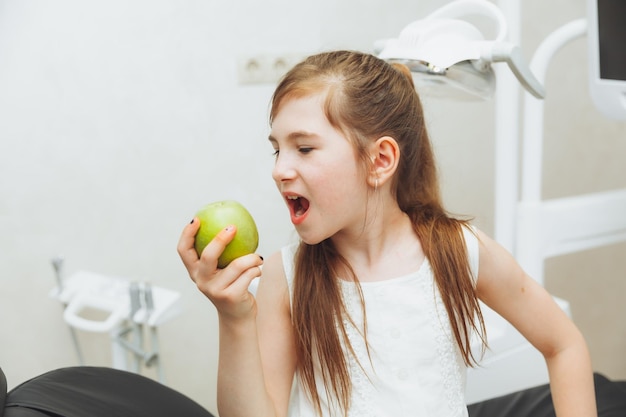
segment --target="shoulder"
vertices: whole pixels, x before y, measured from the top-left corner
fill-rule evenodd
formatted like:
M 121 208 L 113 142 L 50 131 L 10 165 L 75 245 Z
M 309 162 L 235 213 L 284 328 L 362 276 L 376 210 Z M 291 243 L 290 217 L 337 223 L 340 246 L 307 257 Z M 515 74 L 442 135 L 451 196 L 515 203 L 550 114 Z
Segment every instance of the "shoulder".
M 275 307 L 279 304 L 289 306 L 289 292 L 288 277 L 292 274 L 293 262 L 288 255 L 289 251 L 288 246 L 279 251 L 273 253 L 269 258 L 265 260 L 262 270 L 262 275 L 260 279 L 256 296 L 258 302 L 260 306 Z
M 263 287 L 267 287 L 269 284 L 272 288 L 281 283 L 279 282 L 286 282 L 286 276 L 283 259 L 282 251 L 276 251 L 263 263 L 262 274 L 259 286 L 259 291 Z
M 281 263 L 283 271 L 289 284 L 291 285 L 293 278 L 295 266 L 295 256 L 298 249 L 299 243 L 293 243 L 283 247 L 280 252 L 281 256 L 280 256 L 282 263 Z
M 463 238 L 465 243 L 468 259 L 471 274 L 475 285 L 478 278 L 480 268 L 479 267 L 480 252 L 478 234 L 478 230 L 474 226 L 468 225 L 463 225 L 462 228 L 463 234 Z
M 477 287 L 477 291 L 487 297 L 495 291 L 500 291 L 511 285 L 518 286 L 520 281 L 526 275 L 511 253 L 492 238 L 478 229 L 474 229 L 477 239 L 477 243 L 479 251 L 479 271 Z

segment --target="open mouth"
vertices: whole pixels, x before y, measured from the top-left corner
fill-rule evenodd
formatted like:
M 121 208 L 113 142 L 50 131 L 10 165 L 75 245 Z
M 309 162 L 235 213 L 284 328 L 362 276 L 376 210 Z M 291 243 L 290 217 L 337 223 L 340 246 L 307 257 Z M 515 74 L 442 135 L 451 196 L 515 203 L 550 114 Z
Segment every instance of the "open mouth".
M 307 211 L 309 207 L 309 202 L 306 198 L 293 195 L 291 195 L 286 197 L 288 205 L 289 205 L 290 211 L 293 217 L 296 218 L 303 216 Z

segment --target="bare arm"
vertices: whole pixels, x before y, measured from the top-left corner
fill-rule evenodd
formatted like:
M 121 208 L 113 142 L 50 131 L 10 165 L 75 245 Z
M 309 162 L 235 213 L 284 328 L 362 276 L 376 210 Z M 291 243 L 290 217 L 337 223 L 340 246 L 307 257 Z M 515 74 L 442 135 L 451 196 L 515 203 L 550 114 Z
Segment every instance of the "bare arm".
M 205 249 L 199 259 L 194 248 L 194 238 L 200 222 L 196 221 L 184 229 L 179 242 L 178 251 L 192 279 L 205 296 L 211 300 L 217 309 L 219 322 L 218 405 L 220 415 L 224 417 L 278 417 L 286 414 L 286 403 L 278 406 L 281 411 L 277 413 L 277 406 L 274 402 L 275 393 L 270 394 L 266 380 L 271 380 L 271 376 L 266 378 L 261 354 L 260 341 L 268 338 L 259 336 L 259 328 L 266 329 L 263 325 L 257 326 L 257 305 L 266 306 L 267 302 L 258 303 L 248 290 L 251 281 L 260 275 L 261 258 L 256 255 L 247 255 L 235 260 L 224 269 L 217 269 L 217 258 L 236 233 L 236 229 L 223 229 Z M 269 311 L 258 316 L 272 318 L 276 312 Z M 268 266 L 270 271 L 277 267 Z
M 557 417 L 592 417 L 597 415 L 591 363 L 585 340 L 577 328 L 544 288 L 527 275 L 507 251 L 487 236 L 479 232 L 480 248 L 480 262 L 477 292 L 480 299 L 516 327 L 545 357 L 550 378 L 551 391 Z
M 296 367 L 296 359 L 294 341 L 294 335 L 291 318 L 290 298 L 280 252 L 276 253 L 268 259 L 263 269 L 263 275 L 257 293 L 258 313 L 257 320 L 259 332 L 259 344 L 264 367 L 266 387 L 276 407 L 278 417 L 286 416 L 288 404 Z

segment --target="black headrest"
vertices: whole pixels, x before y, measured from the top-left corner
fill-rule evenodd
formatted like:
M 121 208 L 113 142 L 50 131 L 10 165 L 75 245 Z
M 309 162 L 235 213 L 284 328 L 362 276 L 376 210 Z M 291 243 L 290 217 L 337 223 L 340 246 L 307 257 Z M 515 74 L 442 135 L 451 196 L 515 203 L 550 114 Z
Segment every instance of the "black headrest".
M 0 367 L 0 417 L 4 416 L 4 410 L 6 401 L 7 391 L 7 381 L 5 375 Z

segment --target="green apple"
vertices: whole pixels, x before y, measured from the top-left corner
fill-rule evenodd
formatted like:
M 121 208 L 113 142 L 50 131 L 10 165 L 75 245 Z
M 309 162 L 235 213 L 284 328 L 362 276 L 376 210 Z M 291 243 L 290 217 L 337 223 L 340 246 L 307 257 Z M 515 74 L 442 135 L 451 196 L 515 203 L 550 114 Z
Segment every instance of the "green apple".
M 254 253 L 258 246 L 258 231 L 254 219 L 245 207 L 237 201 L 229 200 L 211 203 L 206 205 L 199 210 L 196 215 L 200 220 L 200 226 L 195 238 L 195 248 L 199 256 L 211 240 L 223 229 L 229 225 L 234 225 L 238 228 L 234 239 L 228 244 L 218 260 L 218 268 L 224 268 L 233 260 L 247 254 Z

